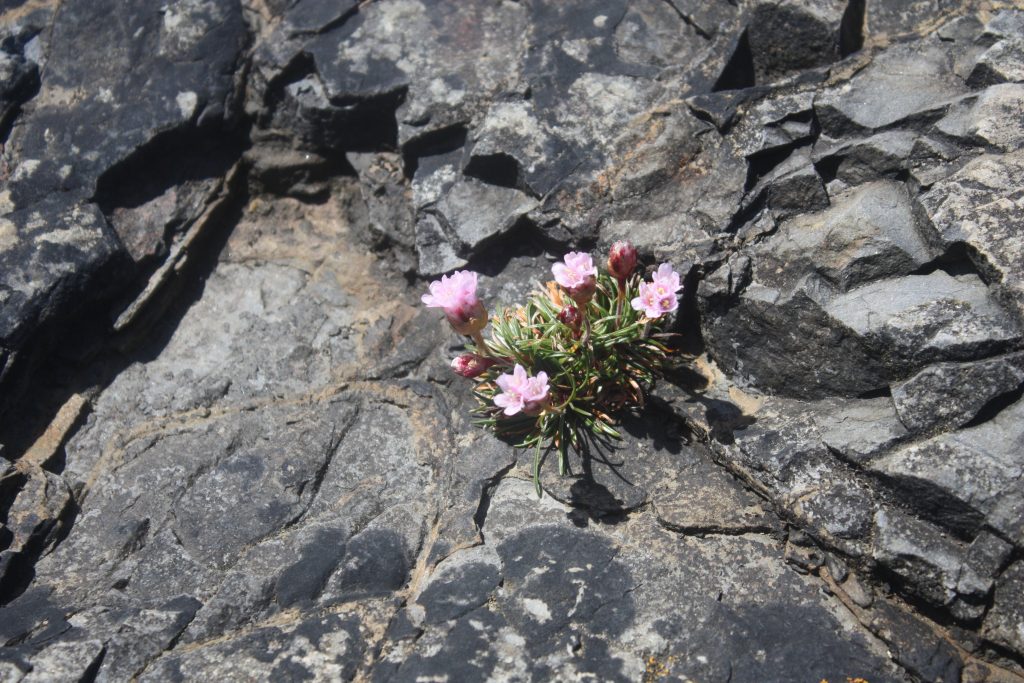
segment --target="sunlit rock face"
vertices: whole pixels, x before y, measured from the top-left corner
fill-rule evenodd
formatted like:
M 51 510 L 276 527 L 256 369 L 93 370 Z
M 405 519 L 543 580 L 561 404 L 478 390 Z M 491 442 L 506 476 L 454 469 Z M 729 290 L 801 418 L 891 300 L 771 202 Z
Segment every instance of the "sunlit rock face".
M 935 0 L 542 1 L 314 0 L 0 0 L 0 678 L 13 681 L 352 680 L 1008 681 L 1024 675 L 1024 70 L 1024 12 L 1007 2 Z M 565 475 L 546 457 L 539 500 L 531 482 L 533 457 L 473 426 L 471 383 L 450 370 L 463 341 L 419 298 L 430 280 L 456 269 L 476 270 L 488 310 L 522 301 L 567 250 L 589 251 L 599 263 L 616 240 L 632 241 L 647 272 L 669 261 L 686 286 L 670 329 L 678 335 L 680 366 L 657 384 L 641 413 L 619 416 L 622 441 L 573 452 Z

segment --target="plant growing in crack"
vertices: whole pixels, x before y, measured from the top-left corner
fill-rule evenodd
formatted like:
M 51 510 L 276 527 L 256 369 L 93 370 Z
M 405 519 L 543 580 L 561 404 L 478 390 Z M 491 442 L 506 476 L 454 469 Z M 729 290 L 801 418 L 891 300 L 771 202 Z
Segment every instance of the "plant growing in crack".
M 616 242 L 609 252 L 606 273 L 599 273 L 589 253 L 571 252 L 552 267 L 554 279 L 528 297 L 526 304 L 499 310 L 492 316 L 489 340 L 482 337 L 489 317 L 477 294 L 477 273 L 460 270 L 431 283 L 422 300 L 428 307 L 441 307 L 455 331 L 472 339 L 465 353 L 451 361 L 454 372 L 475 381 L 477 424 L 518 441 L 517 447 L 535 449 L 532 474 L 538 495 L 542 495 L 540 472 L 543 452 L 557 451 L 560 474 L 566 474 L 569 449 L 579 450 L 587 438 L 602 442 L 622 438 L 615 427 L 620 411 L 643 407 L 646 396 L 669 359 L 670 351 L 661 328 L 669 313 L 677 311 L 681 281 L 669 263 L 662 263 L 647 282 L 636 272 L 636 249 L 627 242 Z

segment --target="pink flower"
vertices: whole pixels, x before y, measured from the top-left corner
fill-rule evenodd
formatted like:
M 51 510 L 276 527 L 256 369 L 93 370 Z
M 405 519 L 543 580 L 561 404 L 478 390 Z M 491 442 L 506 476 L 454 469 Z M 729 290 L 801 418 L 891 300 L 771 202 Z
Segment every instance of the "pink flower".
M 682 287 L 679 274 L 675 272 L 670 264 L 664 262 L 653 275 L 651 282 L 641 282 L 638 296 L 631 301 L 631 305 L 634 309 L 643 311 L 648 318 L 655 319 L 678 309 L 678 298 L 677 293 Z
M 596 289 L 596 282 L 597 270 L 590 255 L 582 252 L 570 252 L 564 256 L 563 262 L 556 263 L 552 267 L 552 271 L 557 283 L 567 290 L 571 298 L 581 305 L 589 301 L 592 297 Z
M 467 271 L 456 271 L 450 276 L 443 276 L 441 280 L 430 283 L 428 294 L 424 294 L 420 299 L 429 307 L 441 307 L 452 326 L 459 334 L 472 335 L 483 329 L 487 321 L 487 313 L 476 293 L 478 273 Z
M 518 362 L 514 368 L 513 374 L 503 374 L 495 380 L 504 393 L 494 396 L 494 404 L 504 409 L 504 414 L 510 416 L 522 412 L 528 415 L 538 414 L 547 403 L 549 390 L 546 373 L 541 371 L 534 377 L 529 377 L 525 369 Z
M 464 377 L 472 378 L 479 376 L 489 368 L 495 364 L 495 360 L 475 354 L 465 353 L 453 359 L 451 363 L 454 372 Z

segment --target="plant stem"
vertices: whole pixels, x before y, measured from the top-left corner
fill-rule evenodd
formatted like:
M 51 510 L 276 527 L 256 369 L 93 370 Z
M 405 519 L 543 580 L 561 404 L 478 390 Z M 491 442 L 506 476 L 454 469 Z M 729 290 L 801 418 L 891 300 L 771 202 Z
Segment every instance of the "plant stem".
M 486 356 L 492 356 L 491 352 L 485 343 L 482 336 L 481 332 L 477 331 L 471 335 L 474 342 L 477 347 L 478 352 Z

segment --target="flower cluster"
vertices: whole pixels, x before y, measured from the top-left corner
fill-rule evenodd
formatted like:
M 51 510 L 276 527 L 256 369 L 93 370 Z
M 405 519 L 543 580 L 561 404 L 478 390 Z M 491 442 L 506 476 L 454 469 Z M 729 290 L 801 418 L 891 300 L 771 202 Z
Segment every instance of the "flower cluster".
M 668 358 L 669 350 L 657 328 L 669 313 L 677 312 L 682 286 L 679 275 L 668 262 L 661 264 L 647 281 L 636 274 L 637 252 L 628 242 L 616 242 L 609 251 L 606 275 L 599 272 L 590 254 L 571 251 L 550 269 L 555 280 L 531 296 L 525 305 L 499 311 L 491 319 L 491 337 L 485 341 L 482 332 L 488 322 L 487 311 L 477 295 L 477 273 L 460 270 L 431 283 L 422 300 L 428 307 L 440 307 L 455 331 L 472 339 L 467 351 L 451 362 L 454 373 L 475 380 L 478 422 L 501 434 L 518 437 L 520 447 L 535 447 L 534 476 L 538 491 L 542 447 L 558 449 L 560 471 L 566 471 L 568 449 L 581 447 L 584 439 L 619 438 L 613 414 L 622 409 L 643 405 L 645 395 Z

